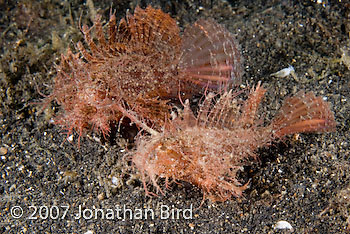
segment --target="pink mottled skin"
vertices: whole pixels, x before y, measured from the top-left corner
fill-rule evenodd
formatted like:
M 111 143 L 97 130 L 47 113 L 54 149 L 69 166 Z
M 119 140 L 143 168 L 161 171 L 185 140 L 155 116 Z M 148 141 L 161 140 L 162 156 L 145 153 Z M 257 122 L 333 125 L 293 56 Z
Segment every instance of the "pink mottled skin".
M 60 111 L 54 122 L 66 129 L 68 136 L 75 131 L 81 136 L 87 129 L 102 133 L 104 137 L 110 133 L 111 123 L 118 123 L 124 116 L 126 110 L 130 120 L 139 119 L 148 125 L 160 130 L 170 115 L 172 107 L 171 102 L 177 98 L 181 90 L 181 98 L 189 98 L 201 92 L 203 87 L 209 87 L 213 90 L 221 90 L 240 80 L 242 72 L 241 56 L 236 42 L 232 34 L 223 27 L 212 20 L 200 20 L 188 27 L 182 36 L 176 22 L 170 15 L 150 6 L 145 9 L 136 7 L 133 15 L 129 13 L 117 24 L 115 15 L 111 15 L 108 25 L 108 36 L 104 34 L 100 16 L 97 16 L 93 27 L 84 26 L 81 28 L 87 49 L 80 41 L 76 47 L 80 52 L 74 54 L 70 49 L 66 54 L 61 56 L 61 62 L 57 67 L 57 74 L 52 92 L 44 101 L 46 104 L 54 100 L 60 107 Z
M 321 97 L 316 97 L 312 92 L 306 93 L 302 91 L 287 99 L 277 115 L 268 126 L 261 126 L 257 117 L 258 107 L 266 91 L 259 85 L 251 91 L 248 99 L 243 106 L 238 106 L 235 96 L 232 92 L 226 92 L 212 105 L 214 95 L 209 93 L 200 108 L 198 116 L 194 115 L 189 106 L 189 101 L 185 102 L 183 111 L 180 116 L 171 121 L 162 132 L 154 133 L 150 136 L 139 137 L 137 149 L 133 154 L 133 162 L 141 173 L 145 189 L 148 194 L 147 183 L 150 182 L 162 193 L 159 183 L 159 178 L 165 178 L 166 185 L 171 181 L 179 180 L 188 182 L 202 189 L 204 196 L 214 201 L 225 201 L 233 196 L 240 197 L 248 184 L 242 185 L 237 178 L 237 172 L 251 160 L 257 159 L 256 150 L 289 134 L 305 132 L 326 132 L 334 130 L 336 124 L 328 103 L 324 102 Z

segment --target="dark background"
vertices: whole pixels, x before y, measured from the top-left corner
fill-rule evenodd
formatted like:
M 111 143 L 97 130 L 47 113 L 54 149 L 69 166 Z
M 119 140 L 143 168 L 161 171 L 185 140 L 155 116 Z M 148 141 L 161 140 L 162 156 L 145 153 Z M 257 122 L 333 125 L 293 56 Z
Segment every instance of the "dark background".
M 296 233 L 346 233 L 350 209 L 349 158 L 350 56 L 350 6 L 348 2 L 325 1 L 321 4 L 311 0 L 299 1 L 95 1 L 93 7 L 84 1 L 10 1 L 0 0 L 0 157 L 0 213 L 0 233 L 84 233 L 89 230 L 97 233 L 279 233 L 272 227 L 278 220 L 286 220 L 292 225 Z M 123 17 L 129 8 L 131 13 L 137 4 L 144 8 L 149 4 L 166 12 L 178 21 L 181 29 L 201 18 L 213 18 L 235 34 L 242 48 L 245 72 L 242 87 L 256 84 L 260 80 L 268 91 L 260 112 L 268 121 L 272 118 L 286 97 L 302 89 L 324 96 L 332 105 L 337 123 L 337 131 L 333 133 L 317 134 L 302 134 L 289 137 L 284 141 L 259 150 L 260 161 L 246 168 L 239 178 L 244 182 L 250 180 L 250 187 L 239 200 L 234 198 L 223 203 L 214 203 L 207 201 L 199 208 L 202 198 L 201 191 L 189 184 L 181 183 L 173 186 L 164 196 L 146 197 L 137 172 L 131 169 L 123 159 L 132 146 L 128 141 L 128 129 L 123 129 L 123 137 L 118 134 L 110 141 L 102 142 L 100 135 L 91 132 L 81 139 L 80 148 L 66 141 L 61 129 L 49 122 L 59 107 L 54 103 L 40 114 L 40 106 L 33 104 L 43 99 L 38 90 L 45 94 L 50 94 L 55 74 L 55 66 L 60 60 L 60 54 L 75 46 L 82 38 L 78 23 L 92 25 L 93 11 L 103 15 L 104 23 L 108 21 L 110 9 L 115 10 L 118 20 Z M 117 205 L 133 209 L 147 207 L 157 211 L 161 205 L 173 206 L 180 209 L 188 208 L 193 204 L 193 220 L 161 220 L 158 216 L 153 220 L 106 220 L 101 218 L 89 220 L 72 218 L 27 220 L 33 209 L 28 206 L 70 206 L 69 212 L 76 212 L 80 204 L 83 208 L 113 208 Z M 269 75 L 290 65 L 294 66 L 297 77 L 274 78 Z M 20 219 L 14 219 L 9 211 L 15 206 L 21 206 L 25 214 Z

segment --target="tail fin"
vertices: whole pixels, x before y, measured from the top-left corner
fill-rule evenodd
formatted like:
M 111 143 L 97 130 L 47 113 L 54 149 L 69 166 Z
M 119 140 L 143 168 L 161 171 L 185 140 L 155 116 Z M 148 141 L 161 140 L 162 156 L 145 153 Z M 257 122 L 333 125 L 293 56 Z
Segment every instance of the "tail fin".
M 323 101 L 322 97 L 316 97 L 313 92 L 306 93 L 303 91 L 299 91 L 295 96 L 287 98 L 284 103 L 279 113 L 273 120 L 271 125 L 274 133 L 274 136 L 280 138 L 290 134 L 306 132 L 327 132 L 335 130 L 336 123 L 334 119 L 334 115 L 330 108 L 329 103 Z

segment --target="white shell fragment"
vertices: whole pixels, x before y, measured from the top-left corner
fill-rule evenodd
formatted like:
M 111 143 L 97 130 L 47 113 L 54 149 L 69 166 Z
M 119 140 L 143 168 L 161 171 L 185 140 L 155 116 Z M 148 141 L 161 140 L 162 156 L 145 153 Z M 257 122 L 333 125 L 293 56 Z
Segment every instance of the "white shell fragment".
M 74 135 L 70 135 L 67 139 L 69 142 L 73 142 Z
M 120 182 L 118 178 L 114 176 L 112 178 L 112 184 L 118 186 Z
M 295 75 L 295 71 L 293 66 L 289 65 L 289 67 L 287 68 L 285 68 L 277 72 L 270 75 L 271 76 L 277 77 L 279 78 L 283 78 L 288 76 L 291 75 L 294 77 Z
M 274 229 L 286 229 L 292 231 L 294 230 L 290 223 L 286 221 L 281 220 L 279 221 L 274 225 Z

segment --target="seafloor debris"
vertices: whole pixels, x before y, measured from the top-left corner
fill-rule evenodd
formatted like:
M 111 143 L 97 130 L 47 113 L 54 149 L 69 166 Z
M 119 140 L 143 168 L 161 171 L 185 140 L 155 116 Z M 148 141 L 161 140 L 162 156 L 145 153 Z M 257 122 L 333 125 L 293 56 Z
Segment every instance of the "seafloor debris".
M 350 46 L 344 46 L 344 47 L 340 49 L 342 54 L 341 57 L 340 61 L 346 66 L 349 71 L 350 69 Z
M 278 78 L 283 78 L 288 76 L 291 75 L 294 77 L 296 76 L 295 71 L 293 66 L 290 65 L 286 68 L 282 69 L 279 71 L 275 73 L 274 73 L 270 75 Z

